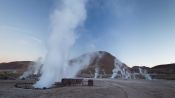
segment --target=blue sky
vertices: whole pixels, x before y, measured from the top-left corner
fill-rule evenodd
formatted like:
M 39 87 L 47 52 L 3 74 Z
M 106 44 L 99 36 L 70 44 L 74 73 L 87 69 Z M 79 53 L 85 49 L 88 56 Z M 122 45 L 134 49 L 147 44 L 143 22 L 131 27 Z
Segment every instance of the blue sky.
M 71 57 L 77 56 L 84 53 L 94 51 L 100 50 L 107 51 L 111 53 L 119 59 L 130 66 L 138 65 L 141 66 L 153 66 L 158 64 L 169 63 L 175 63 L 175 44 L 174 46 L 175 38 L 175 0 L 88 0 L 86 7 L 87 11 L 87 18 L 83 26 L 77 31 L 78 38 L 75 45 L 71 50 Z M 0 62 L 3 62 L 17 60 L 34 60 L 41 56 L 44 56 L 46 52 L 45 42 L 46 42 L 50 32 L 50 15 L 54 10 L 55 6 L 59 6 L 54 2 L 57 0 L 0 0 Z

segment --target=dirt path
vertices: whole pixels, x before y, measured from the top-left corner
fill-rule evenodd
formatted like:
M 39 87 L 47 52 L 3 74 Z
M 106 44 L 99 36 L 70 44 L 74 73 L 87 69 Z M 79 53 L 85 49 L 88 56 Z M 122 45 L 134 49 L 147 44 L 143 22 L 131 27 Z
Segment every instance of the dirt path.
M 174 81 L 170 82 L 172 81 L 156 80 L 149 81 L 143 80 L 130 80 L 126 81 L 120 80 L 113 80 L 111 81 L 110 79 L 109 83 L 111 83 L 117 87 L 121 87 L 123 90 L 127 92 L 128 98 L 173 98 L 175 95 L 175 86 L 174 88 L 175 83 Z

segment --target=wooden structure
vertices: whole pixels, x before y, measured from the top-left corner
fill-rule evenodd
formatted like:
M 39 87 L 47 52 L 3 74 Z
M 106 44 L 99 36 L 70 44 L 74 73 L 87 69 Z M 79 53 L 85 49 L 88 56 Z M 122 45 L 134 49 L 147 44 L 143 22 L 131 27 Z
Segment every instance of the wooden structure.
M 64 86 L 70 86 L 83 85 L 83 79 L 77 79 L 65 78 L 67 79 L 62 79 L 61 84 Z
M 63 78 L 61 82 L 62 83 L 55 83 L 62 86 L 93 86 L 94 84 L 93 85 L 93 80 L 91 79 L 84 79 L 70 78 Z

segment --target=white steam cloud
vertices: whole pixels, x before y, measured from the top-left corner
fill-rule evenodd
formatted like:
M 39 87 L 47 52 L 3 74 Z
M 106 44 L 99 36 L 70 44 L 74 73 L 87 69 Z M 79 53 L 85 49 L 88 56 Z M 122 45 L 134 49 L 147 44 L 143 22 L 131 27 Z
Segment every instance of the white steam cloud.
M 131 75 L 128 69 L 122 62 L 117 59 L 115 59 L 114 64 L 114 69 L 112 70 L 113 74 L 112 74 L 111 78 L 114 78 L 118 76 L 119 75 L 120 75 L 122 79 L 130 79 L 131 77 Z
M 46 56 L 46 59 L 42 68 L 41 72 L 41 76 L 38 82 L 35 84 L 34 85 L 35 88 L 41 88 L 45 87 L 48 88 L 52 86 L 55 82 L 61 81 L 64 75 L 64 70 L 68 61 L 68 54 L 71 47 L 75 44 L 76 38 L 76 29 L 83 24 L 83 23 L 86 18 L 86 10 L 85 8 L 86 0 L 61 0 L 61 7 L 55 9 L 54 13 L 51 16 L 51 21 L 52 31 L 49 37 L 48 44 L 48 52 Z
M 64 76 L 66 78 L 72 78 L 76 76 L 82 69 L 84 69 L 88 68 L 89 65 L 92 64 L 95 59 L 97 59 L 97 63 L 98 63 L 100 59 L 101 59 L 104 54 L 103 53 L 95 52 L 90 52 L 92 53 L 88 53 L 79 57 L 73 59 L 69 61 L 69 62 L 68 66 L 65 67 Z M 100 67 L 96 64 L 95 63 L 95 68 L 98 68 L 98 73 L 96 70 L 97 77 L 99 74 L 99 70 L 101 70 L 97 67 Z
M 29 77 L 31 75 L 36 75 L 40 74 L 40 70 L 42 67 L 42 62 L 41 64 L 42 60 L 42 59 L 40 56 L 35 62 L 30 65 L 29 66 L 27 70 L 27 71 L 24 72 L 22 76 L 18 77 L 21 79 L 23 79 L 24 77 L 24 79 Z

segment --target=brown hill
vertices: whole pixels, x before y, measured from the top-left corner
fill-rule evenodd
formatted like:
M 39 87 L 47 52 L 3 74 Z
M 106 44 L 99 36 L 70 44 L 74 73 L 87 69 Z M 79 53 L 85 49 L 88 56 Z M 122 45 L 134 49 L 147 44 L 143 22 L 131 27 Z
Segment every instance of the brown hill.
M 152 76 L 153 79 L 162 79 L 175 80 L 175 64 L 174 63 L 172 64 L 164 64 L 155 66 L 151 68 L 143 66 L 140 68 L 145 69 L 146 69 L 148 73 Z M 138 68 L 141 66 L 135 66 L 131 68 L 132 71 L 137 73 L 138 72 L 139 72 Z
M 4 63 L 0 63 L 0 71 L 11 71 L 24 72 L 24 70 L 26 70 L 31 63 L 32 65 L 32 61 L 16 61 L 14 62 Z
M 81 73 L 89 74 L 90 70 L 92 73 L 95 73 L 95 68 L 98 67 L 100 71 L 103 71 L 107 74 L 112 74 L 112 70 L 114 67 L 114 61 L 115 57 L 110 54 L 110 53 L 102 51 L 99 51 L 91 53 L 93 56 L 91 57 L 91 61 L 87 68 L 81 71 Z M 78 58 L 83 58 L 84 56 L 91 55 L 89 54 L 85 54 L 81 56 Z M 93 55 L 94 54 L 96 55 Z
M 150 69 L 150 73 L 152 74 L 153 78 L 162 79 L 175 80 L 175 64 L 173 63 L 171 64 L 164 64 L 155 66 Z
M 171 63 L 173 64 L 164 64 L 155 66 L 151 68 L 151 72 L 153 73 L 164 74 L 175 74 L 175 63 Z

